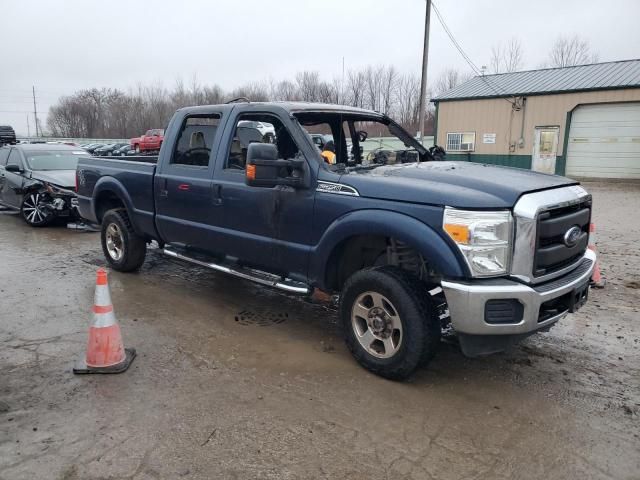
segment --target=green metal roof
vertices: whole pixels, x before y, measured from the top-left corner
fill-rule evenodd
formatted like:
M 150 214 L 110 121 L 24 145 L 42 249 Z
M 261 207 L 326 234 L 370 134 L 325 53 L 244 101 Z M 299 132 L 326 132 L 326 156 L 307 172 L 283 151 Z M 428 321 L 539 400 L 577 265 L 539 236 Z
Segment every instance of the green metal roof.
M 500 74 L 477 76 L 432 99 L 433 102 L 456 100 L 509 97 L 580 91 L 615 89 L 640 87 L 640 59 L 600 63 L 560 68 L 551 68 Z

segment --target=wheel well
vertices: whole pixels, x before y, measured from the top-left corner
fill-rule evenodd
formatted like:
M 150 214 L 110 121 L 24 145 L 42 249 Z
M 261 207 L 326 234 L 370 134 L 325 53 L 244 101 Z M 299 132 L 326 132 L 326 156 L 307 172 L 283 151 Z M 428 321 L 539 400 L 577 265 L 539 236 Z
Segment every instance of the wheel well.
M 114 192 L 110 191 L 104 191 L 99 193 L 97 197 L 95 202 L 96 216 L 98 223 L 101 223 L 102 219 L 104 215 L 108 210 L 120 208 L 126 208 L 124 203 Z
M 371 235 L 361 235 L 351 237 L 343 241 L 334 248 L 327 262 L 325 285 L 332 291 L 340 291 L 348 278 L 357 271 L 367 267 L 387 265 L 396 265 L 423 280 L 434 281 L 438 274 L 432 270 L 421 254 L 413 247 L 391 237 Z

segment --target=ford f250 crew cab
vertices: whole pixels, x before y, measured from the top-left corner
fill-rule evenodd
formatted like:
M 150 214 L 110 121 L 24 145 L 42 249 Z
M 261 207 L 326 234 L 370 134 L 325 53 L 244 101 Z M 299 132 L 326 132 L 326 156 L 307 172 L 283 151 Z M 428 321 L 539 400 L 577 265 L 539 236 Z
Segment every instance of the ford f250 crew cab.
M 340 297 L 339 315 L 347 346 L 361 365 L 386 378 L 403 379 L 435 355 L 443 329 L 454 330 L 464 353 L 472 356 L 504 350 L 513 342 L 549 327 L 585 303 L 596 255 L 587 248 L 592 198 L 575 180 L 523 170 L 457 161 L 438 161 L 395 122 L 380 113 L 344 106 L 298 103 L 240 103 L 178 109 L 170 123 L 156 164 L 112 159 L 80 159 L 77 170 L 78 199 L 81 215 L 102 225 L 101 242 L 108 263 L 118 271 L 136 271 L 144 262 L 147 244 L 155 239 L 165 255 L 293 293 L 309 294 L 314 288 Z M 379 137 L 394 137 L 407 147 L 382 158 L 364 158 L 368 131 Z M 274 143 L 242 142 L 237 132 L 247 120 L 273 126 Z M 326 164 L 306 129 L 313 127 L 332 132 L 336 151 L 336 164 Z

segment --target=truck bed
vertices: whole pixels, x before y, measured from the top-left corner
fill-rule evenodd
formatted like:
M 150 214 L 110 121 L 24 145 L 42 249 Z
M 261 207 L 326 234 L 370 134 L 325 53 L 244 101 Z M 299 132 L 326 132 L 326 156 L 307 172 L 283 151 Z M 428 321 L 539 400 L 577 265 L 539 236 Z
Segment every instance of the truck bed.
M 78 201 L 80 213 L 83 217 L 98 223 L 100 212 L 95 211 L 93 202 L 99 195 L 102 190 L 118 191 L 127 204 L 128 210 L 134 214 L 136 218 L 131 220 L 142 233 L 152 237 L 156 236 L 154 221 L 155 208 L 154 203 L 154 176 L 156 168 L 157 157 L 142 156 L 123 159 L 117 158 L 105 158 L 89 157 L 81 158 L 78 163 Z

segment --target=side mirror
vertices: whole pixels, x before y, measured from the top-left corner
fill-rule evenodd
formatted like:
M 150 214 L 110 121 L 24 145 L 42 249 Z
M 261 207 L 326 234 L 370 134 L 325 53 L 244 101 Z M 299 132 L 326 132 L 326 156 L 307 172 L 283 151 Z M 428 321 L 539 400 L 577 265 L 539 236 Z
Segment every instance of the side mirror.
M 249 144 L 247 152 L 247 161 L 245 173 L 245 180 L 247 185 L 259 187 L 273 187 L 279 185 L 286 185 L 294 187 L 303 186 L 303 179 L 304 159 L 278 159 L 278 150 L 275 144 L 256 143 Z
M 20 173 L 22 170 L 19 165 L 15 164 L 10 164 L 5 166 L 5 170 L 8 172 L 16 173 Z
M 364 142 L 366 141 L 368 137 L 368 133 L 365 131 L 357 131 L 359 142 Z

